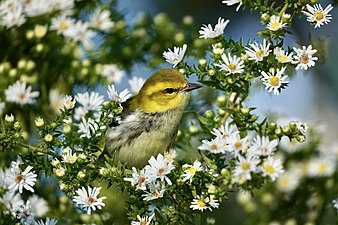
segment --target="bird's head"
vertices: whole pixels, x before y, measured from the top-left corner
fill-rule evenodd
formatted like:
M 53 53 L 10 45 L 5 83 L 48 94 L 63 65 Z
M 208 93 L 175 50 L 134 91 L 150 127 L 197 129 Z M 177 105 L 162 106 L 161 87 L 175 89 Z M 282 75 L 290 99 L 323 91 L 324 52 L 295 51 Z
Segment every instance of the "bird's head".
M 192 83 L 188 83 L 187 79 L 179 72 L 175 69 L 163 68 L 158 71 L 148 78 L 142 87 L 137 95 L 133 97 L 129 103 L 129 109 L 133 111 L 137 109 L 147 113 L 154 113 L 165 112 L 171 110 L 177 109 L 183 111 L 188 102 L 190 94 L 190 91 L 201 87 L 201 85 Z

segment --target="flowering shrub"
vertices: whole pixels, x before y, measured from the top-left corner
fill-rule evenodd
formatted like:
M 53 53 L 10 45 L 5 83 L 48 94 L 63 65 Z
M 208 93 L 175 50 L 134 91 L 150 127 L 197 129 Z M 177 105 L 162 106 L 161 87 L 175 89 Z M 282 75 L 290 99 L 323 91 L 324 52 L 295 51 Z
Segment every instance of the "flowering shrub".
M 227 0 L 221 1 L 228 6 L 237 5 L 236 11 L 246 8 L 259 11 L 265 29 L 258 32 L 258 38 L 247 43 L 224 36 L 227 26 L 231 26 L 231 19 L 219 17 L 216 24 L 193 26 L 192 17 L 185 17 L 179 26 L 162 13 L 153 18 L 141 14 L 133 25 L 126 25 L 123 15 L 116 10 L 116 1 L 30 0 L 2 0 L 0 4 L 0 43 L 4 46 L 0 52 L 0 126 L 0 224 L 126 224 L 198 224 L 204 211 L 211 211 L 221 207 L 221 203 L 227 201 L 230 192 L 238 191 L 238 200 L 248 214 L 253 214 L 247 222 L 254 224 L 284 223 L 297 224 L 328 222 L 326 208 L 338 209 L 337 191 L 337 148 L 332 146 L 328 152 L 321 144 L 319 131 L 298 120 L 283 121 L 269 117 L 262 119 L 245 104 L 255 83 L 273 95 L 279 95 L 291 84 L 289 79 L 296 71 L 312 69 L 320 59 L 316 50 L 310 43 L 299 46 L 288 46 L 283 43 L 285 36 L 290 35 L 289 28 L 294 20 L 305 17 L 317 29 L 331 21 L 331 3 L 324 8 L 315 1 L 286 1 L 282 4 L 256 1 Z M 105 150 L 105 135 L 110 125 L 121 120 L 123 108 L 122 103 L 139 91 L 144 82 L 144 78 L 134 77 L 128 80 L 130 88 L 118 92 L 116 87 L 135 63 L 144 62 L 152 68 L 166 62 L 189 78 L 193 76 L 205 86 L 192 103 L 181 124 L 174 149 L 151 157 L 144 168 L 129 168 L 107 156 Z M 126 208 L 119 217 L 111 208 L 117 202 L 122 202 L 119 208 Z M 252 206 L 253 192 L 258 203 Z M 208 224 L 215 224 L 214 219 L 208 219 Z M 211 92 L 215 99 L 208 96 Z M 186 60 L 189 55 L 193 60 Z

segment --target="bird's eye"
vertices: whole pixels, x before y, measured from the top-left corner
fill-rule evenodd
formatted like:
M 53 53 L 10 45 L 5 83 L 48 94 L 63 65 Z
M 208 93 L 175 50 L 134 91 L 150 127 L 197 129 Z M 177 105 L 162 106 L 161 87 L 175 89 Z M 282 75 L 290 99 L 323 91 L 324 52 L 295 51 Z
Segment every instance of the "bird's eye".
M 176 90 L 172 88 L 166 88 L 165 91 L 167 94 L 173 94 Z

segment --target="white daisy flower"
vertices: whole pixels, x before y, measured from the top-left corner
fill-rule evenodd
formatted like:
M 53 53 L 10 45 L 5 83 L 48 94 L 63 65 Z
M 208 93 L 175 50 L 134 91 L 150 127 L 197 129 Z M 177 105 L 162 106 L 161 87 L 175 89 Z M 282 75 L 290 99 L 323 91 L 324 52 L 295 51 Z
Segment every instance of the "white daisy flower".
M 242 4 L 242 0 L 224 0 L 221 2 L 227 5 L 227 6 L 231 6 L 235 4 L 239 4 L 236 9 L 237 12 L 240 8 Z
M 63 32 L 64 36 L 71 38 L 72 40 L 81 42 L 85 47 L 90 48 L 92 47 L 93 43 L 92 44 L 92 39 L 96 34 L 95 32 L 89 29 L 89 24 L 86 22 L 80 21 L 80 20 L 73 24 L 69 24 L 69 28 L 67 29 Z
M 274 54 L 277 61 L 281 63 L 291 63 L 293 60 L 293 52 L 291 52 L 289 53 L 282 49 L 283 48 L 276 47 L 274 50 Z
M 262 173 L 263 171 L 263 176 L 268 176 L 270 177 L 272 181 L 274 181 L 278 178 L 280 174 L 284 172 L 284 171 L 281 160 L 279 159 L 275 159 L 275 161 L 272 157 L 268 157 L 263 163 L 261 169 Z
M 59 11 L 67 13 L 71 13 L 71 11 L 74 7 L 74 0 L 52 0 L 54 1 L 49 1 L 50 3 L 50 7 L 51 7 L 53 11 Z
M 69 147 L 65 147 L 67 148 L 62 149 L 62 162 L 68 163 L 71 164 L 75 163 L 78 157 L 77 157 L 76 153 L 72 153 L 72 149 Z
M 33 17 L 48 13 L 52 11 L 53 9 L 50 4 L 53 1 L 43 0 L 29 0 L 25 5 L 25 13 L 26 13 L 28 17 Z
M 50 210 L 48 206 L 48 204 L 46 200 L 36 195 L 35 195 L 28 197 L 29 204 L 31 205 L 31 209 L 34 214 L 38 217 L 42 217 Z
M 13 191 L 7 191 L 0 199 L 0 200 L 9 211 L 13 211 L 14 209 L 18 208 L 23 205 L 24 205 L 24 201 L 22 199 L 20 194 Z
M 246 155 L 248 151 L 250 143 L 249 135 L 243 138 L 242 139 L 238 133 L 237 135 L 233 135 L 229 136 L 226 140 L 227 144 L 226 148 L 228 152 L 232 153 L 235 157 L 238 157 L 242 155 Z
M 78 124 L 78 133 L 82 135 L 79 136 L 82 138 L 84 137 L 89 138 L 93 137 L 93 136 L 99 128 L 98 125 L 94 119 L 90 118 L 89 117 L 87 121 L 83 116 L 82 119 L 81 123 Z M 99 135 L 101 134 L 96 134 Z
M 124 178 L 125 181 L 131 182 L 131 185 L 134 186 L 136 185 L 136 189 L 144 190 L 148 189 L 146 187 L 146 185 L 149 181 L 149 176 L 148 178 L 147 170 L 144 168 L 140 170 L 140 172 L 139 173 L 135 167 L 132 167 L 133 173 L 131 178 Z
M 236 161 L 236 166 L 233 172 L 233 175 L 236 177 L 240 176 L 238 175 L 243 175 L 246 179 L 247 180 L 251 180 L 251 173 L 256 173 L 257 171 L 257 166 L 260 162 L 260 160 L 252 155 L 248 155 L 245 157 L 239 156 L 238 159 L 237 163 Z
M 75 106 L 76 102 L 75 97 L 73 100 L 73 97 L 69 95 L 65 96 L 62 100 L 63 107 L 64 107 L 68 110 L 73 109 Z
M 221 68 L 219 69 L 222 71 L 227 71 L 227 75 L 229 74 L 233 74 L 240 73 L 244 72 L 244 61 L 240 59 L 242 58 L 235 56 L 237 55 L 231 56 L 228 52 L 228 55 L 224 54 L 223 53 L 221 57 L 223 61 L 224 62 L 219 63 L 215 63 L 214 65 Z
M 297 55 L 293 56 L 294 60 L 292 63 L 295 64 L 299 64 L 296 66 L 296 70 L 302 69 L 306 70 L 311 67 L 315 65 L 315 61 L 319 59 L 318 58 L 313 56 L 317 51 L 316 49 L 312 49 L 312 45 L 307 46 L 309 47 L 302 46 L 302 48 L 293 48 Z
M 333 206 L 337 211 L 338 214 L 338 197 L 336 200 L 335 198 L 332 202 Z
M 7 28 L 11 28 L 15 26 L 19 27 L 26 22 L 26 17 L 24 13 L 23 8 L 24 7 L 20 6 L 14 9 L 15 10 L 4 11 L 1 13 L 5 12 L 3 16 L 2 14 L 1 20 L 1 24 L 2 24 Z
M 222 153 L 224 154 L 226 150 L 225 145 L 225 140 L 217 137 L 216 138 L 210 141 L 206 140 L 202 140 L 202 145 L 198 147 L 198 149 L 203 151 L 207 151 L 214 154 L 218 153 Z
M 132 78 L 128 80 L 128 82 L 130 86 L 130 91 L 133 95 L 137 94 L 145 82 L 145 81 L 146 80 L 141 77 L 137 77 L 136 76 L 132 77 Z
M 36 175 L 34 171 L 30 171 L 34 168 L 30 166 L 27 166 L 25 170 L 23 171 L 19 168 L 18 164 L 12 164 L 12 165 L 9 171 L 6 175 L 6 182 L 8 186 L 8 190 L 12 191 L 16 191 L 17 190 L 21 193 L 22 193 L 24 188 L 29 191 L 34 192 L 33 185 L 34 187 L 36 180 L 37 182 L 37 173 Z
M 246 47 L 246 49 L 245 51 L 247 55 L 249 60 L 254 60 L 255 62 L 262 61 L 264 57 L 268 56 L 271 51 L 270 49 L 269 51 L 270 45 L 270 43 L 267 44 L 265 38 L 262 45 L 261 43 L 260 46 L 257 42 L 251 43 L 249 46 L 251 47 Z
M 286 26 L 286 23 L 283 23 L 280 17 L 275 15 L 272 15 L 270 18 L 270 20 L 268 24 L 267 23 L 267 28 L 272 31 L 276 31 L 281 29 Z
M 35 101 L 35 97 L 36 99 L 39 95 L 39 92 L 37 91 L 32 91 L 32 87 L 27 85 L 24 81 L 24 83 L 22 83 L 19 81 L 17 81 L 17 82 L 9 86 L 5 91 L 6 101 L 11 102 L 13 102 L 21 105 L 28 104 L 33 104 Z
M 228 121 L 219 128 L 220 129 L 213 128 L 213 131 L 212 129 L 211 134 L 215 135 L 218 138 L 225 139 L 233 135 L 238 135 L 239 133 L 237 126 L 234 124 L 235 125 L 230 125 Z
M 287 193 L 290 193 L 297 189 L 298 186 L 301 180 L 301 175 L 298 170 L 292 169 L 290 170 L 289 170 L 284 173 L 280 174 L 276 181 L 276 186 L 279 191 Z
M 100 194 L 101 187 L 97 187 L 91 188 L 93 187 L 88 186 L 86 190 L 84 187 L 80 188 L 76 191 L 77 196 L 74 196 L 73 201 L 78 205 L 82 208 L 81 209 L 86 211 L 89 216 L 93 210 L 94 211 L 97 209 L 101 209 L 101 208 L 106 205 L 102 201 L 107 198 L 105 196 L 98 198 L 99 192 Z
M 55 89 L 51 89 L 49 92 L 49 104 L 52 109 L 55 113 L 60 113 L 60 108 L 61 110 L 63 105 L 62 103 L 62 99 L 65 97 L 58 91 L 60 90 Z
M 33 224 L 34 222 L 35 214 L 32 210 L 31 205 L 29 201 L 27 201 L 26 204 L 24 204 L 20 206 L 19 207 L 12 210 L 12 215 L 19 219 L 21 224 Z
M 86 92 L 84 93 L 78 93 L 75 98 L 76 98 L 76 101 L 82 105 L 84 109 L 88 111 L 88 110 L 97 111 L 101 110 L 102 106 L 102 104 L 104 101 L 104 96 L 101 95 L 97 92 L 92 92 L 90 93 Z
M 217 47 L 219 46 L 216 44 L 212 44 L 213 53 L 216 55 L 220 55 L 223 54 L 224 50 L 224 48 Z
M 282 149 L 286 152 L 290 153 L 294 153 L 299 151 L 303 149 L 304 147 L 304 143 L 305 142 L 301 143 L 294 138 L 290 139 L 288 137 L 284 136 L 283 136 L 280 141 L 280 145 L 281 149 Z
M 119 95 L 115 88 L 114 84 L 113 84 L 109 86 L 108 87 L 108 91 L 107 91 L 109 99 L 113 101 L 119 102 L 120 103 L 124 102 L 132 96 L 129 92 L 128 89 L 124 89 Z
M 164 194 L 165 190 L 165 185 L 164 183 L 156 182 L 157 183 L 151 182 L 153 183 L 149 183 L 148 188 L 150 190 L 146 190 L 144 194 L 142 194 L 143 200 L 147 201 L 151 201 L 155 199 L 162 198 Z
M 198 210 L 203 211 L 206 209 L 209 209 L 211 212 L 212 210 L 212 208 L 218 208 L 219 206 L 218 200 L 216 200 L 214 195 L 209 195 L 211 196 L 204 197 L 197 195 L 197 196 L 191 203 L 190 208 L 194 210 Z
M 262 78 L 261 78 L 265 87 L 268 91 L 269 92 L 273 92 L 274 95 L 278 95 L 280 92 L 288 83 L 289 82 L 285 80 L 289 77 L 287 75 L 283 75 L 284 71 L 285 71 L 286 67 L 282 67 L 280 70 L 278 67 L 276 72 L 274 68 L 272 68 L 269 73 L 268 71 L 267 73 L 264 71 L 261 72 L 262 76 Z
M 188 179 L 191 183 L 192 181 L 192 179 L 196 173 L 203 170 L 203 168 L 201 164 L 202 163 L 197 160 L 195 160 L 193 164 L 193 165 L 186 164 L 181 167 L 184 169 L 184 174 L 181 175 L 183 182 L 187 181 Z
M 170 49 L 168 49 L 168 51 L 163 52 L 163 56 L 166 60 L 169 63 L 173 65 L 173 69 L 179 63 L 182 61 L 186 51 L 187 47 L 186 43 L 185 45 L 184 43 L 183 47 L 174 47 L 174 51 L 173 51 Z
M 151 216 L 147 216 L 141 217 L 138 215 L 137 216 L 138 221 L 133 221 L 132 220 L 131 225 L 149 225 L 154 217 L 155 216 L 155 212 L 154 214 L 153 212 Z
M 107 64 L 103 65 L 103 70 L 102 68 L 101 76 L 105 77 L 111 83 L 119 84 L 124 76 L 125 76 L 125 73 L 114 64 Z
M 72 18 L 68 17 L 68 15 L 64 14 L 63 14 L 51 19 L 51 25 L 49 29 L 51 30 L 55 30 L 58 34 L 63 34 L 63 35 L 68 32 L 69 33 L 68 29 L 71 27 L 73 27 L 75 23 L 75 20 Z
M 331 21 L 332 17 L 329 13 L 333 8 L 334 7 L 330 4 L 323 10 L 322 6 L 320 4 L 316 4 L 312 7 L 311 5 L 307 4 L 306 6 L 308 11 L 302 11 L 307 18 L 307 21 L 311 23 L 315 24 L 315 26 L 314 28 L 320 27 L 325 24 L 327 24 Z
M 6 103 L 4 102 L 0 102 L 0 117 L 2 115 L 6 106 Z
M 229 22 L 229 20 L 226 20 L 220 17 L 219 16 L 218 22 L 215 26 L 215 28 L 213 28 L 211 24 L 205 25 L 204 24 L 202 28 L 201 26 L 200 32 L 199 30 L 200 38 L 208 39 L 206 38 L 214 38 L 219 36 L 223 34 L 225 28 Z
M 308 129 L 308 127 L 307 123 L 306 123 L 299 121 L 295 121 L 297 129 L 304 135 L 305 135 Z
M 155 181 L 157 178 L 161 179 L 162 183 L 164 181 L 170 185 L 172 184 L 171 180 L 165 175 L 168 175 L 175 167 L 174 163 L 173 165 L 173 160 L 168 163 L 167 163 L 165 158 L 162 154 L 158 154 L 157 158 L 155 160 L 155 157 L 153 155 L 148 161 L 148 162 L 150 164 L 145 167 L 148 172 L 148 173 L 150 180 Z
M 98 8 L 94 12 L 90 17 L 90 26 L 94 27 L 103 31 L 107 32 L 112 28 L 113 28 L 115 24 L 110 18 L 111 14 L 110 11 L 106 10 L 102 10 Z
M 278 145 L 278 141 L 279 140 L 275 139 L 271 141 L 270 142 L 269 137 L 265 136 L 261 137 L 258 135 L 257 135 L 252 142 L 252 146 L 250 147 L 249 152 L 254 155 L 261 156 L 269 156 L 273 155 L 275 150 Z
M 58 221 L 55 219 L 54 219 L 47 217 L 45 223 L 43 220 L 39 220 L 37 223 L 37 225 L 56 225 Z
M 335 171 L 336 166 L 336 162 L 334 159 L 327 157 L 317 157 L 319 158 L 314 158 L 310 160 L 307 164 L 307 175 L 310 177 L 328 177 L 332 175 Z

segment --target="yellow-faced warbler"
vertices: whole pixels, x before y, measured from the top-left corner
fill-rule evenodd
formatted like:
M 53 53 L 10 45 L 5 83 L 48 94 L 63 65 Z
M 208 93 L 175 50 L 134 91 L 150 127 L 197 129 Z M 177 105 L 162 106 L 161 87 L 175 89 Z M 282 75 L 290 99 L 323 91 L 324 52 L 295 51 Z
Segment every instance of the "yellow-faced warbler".
M 112 156 L 127 166 L 141 167 L 145 165 L 150 157 L 162 153 L 167 150 L 173 145 L 178 129 L 179 124 L 184 110 L 189 101 L 190 91 L 201 87 L 201 85 L 192 83 L 188 83 L 187 79 L 176 69 L 160 69 L 146 80 L 139 93 L 122 104 L 123 108 L 122 118 L 120 122 L 108 130 L 106 137 L 106 148 Z

